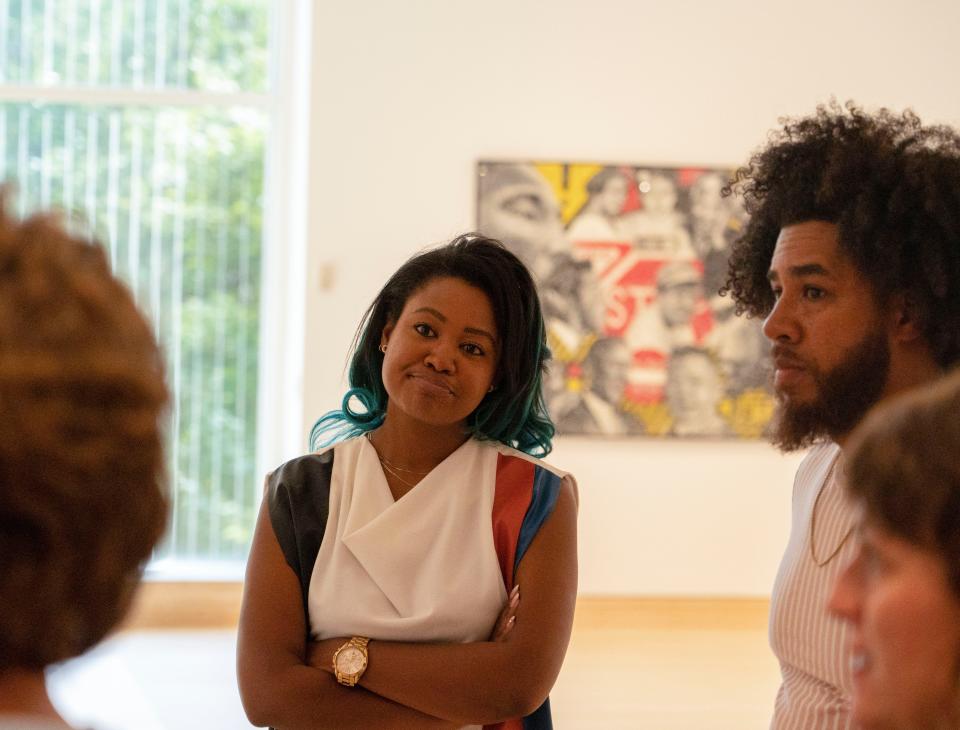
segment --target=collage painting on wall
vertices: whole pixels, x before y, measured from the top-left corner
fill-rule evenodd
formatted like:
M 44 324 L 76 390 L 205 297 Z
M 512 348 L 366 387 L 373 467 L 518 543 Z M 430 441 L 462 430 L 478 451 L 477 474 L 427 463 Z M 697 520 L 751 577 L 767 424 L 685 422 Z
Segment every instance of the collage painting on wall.
M 717 294 L 724 281 L 730 245 L 744 225 L 746 215 L 736 198 L 720 195 L 731 170 L 572 163 L 480 161 L 477 168 L 477 228 L 482 234 L 501 240 L 523 260 L 535 275 L 542 298 L 552 358 L 545 384 L 546 402 L 559 434 L 636 435 L 658 437 L 757 438 L 766 431 L 775 406 L 768 382 L 766 346 L 758 320 L 735 316 L 732 298 Z

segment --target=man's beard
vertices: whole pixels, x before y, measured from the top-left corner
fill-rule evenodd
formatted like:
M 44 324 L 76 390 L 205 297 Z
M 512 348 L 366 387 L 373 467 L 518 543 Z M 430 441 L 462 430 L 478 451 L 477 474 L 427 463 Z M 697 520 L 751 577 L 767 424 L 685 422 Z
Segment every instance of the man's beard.
M 778 394 L 779 406 L 774 418 L 771 442 L 782 451 L 789 452 L 805 448 L 826 437 L 835 439 L 850 432 L 879 399 L 887 382 L 890 364 L 890 351 L 888 342 L 881 331 L 866 336 L 860 343 L 846 353 L 842 361 L 828 372 L 822 372 L 805 363 L 805 367 L 815 382 L 817 393 L 814 401 L 807 403 L 796 403 Z

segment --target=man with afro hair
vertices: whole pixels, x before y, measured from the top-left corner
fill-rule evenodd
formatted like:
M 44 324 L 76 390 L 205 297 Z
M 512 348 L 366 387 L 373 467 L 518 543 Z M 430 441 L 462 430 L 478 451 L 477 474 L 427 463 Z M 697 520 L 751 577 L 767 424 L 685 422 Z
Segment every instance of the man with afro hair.
M 854 514 L 844 495 L 844 450 L 848 436 L 873 405 L 899 392 L 938 378 L 960 358 L 960 134 L 948 127 L 923 125 L 912 111 L 867 113 L 856 105 L 830 103 L 806 118 L 781 120 L 784 126 L 736 174 L 729 188 L 743 196 L 750 219 L 731 252 L 726 283 L 721 292 L 732 295 L 739 314 L 764 318 L 763 331 L 770 343 L 778 407 L 771 441 L 784 452 L 812 447 L 796 473 L 791 534 L 772 593 L 769 637 L 783 674 L 771 726 L 778 730 L 850 727 L 849 700 L 853 681 L 869 678 L 872 658 L 859 654 L 854 666 L 846 627 L 824 608 L 835 577 L 852 556 Z

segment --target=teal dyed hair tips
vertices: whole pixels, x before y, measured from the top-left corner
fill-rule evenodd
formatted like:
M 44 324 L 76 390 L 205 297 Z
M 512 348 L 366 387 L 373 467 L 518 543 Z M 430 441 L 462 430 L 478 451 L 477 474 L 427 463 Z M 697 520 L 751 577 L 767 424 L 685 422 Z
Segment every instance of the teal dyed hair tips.
M 409 296 L 431 280 L 443 277 L 459 278 L 484 292 L 489 299 L 494 313 L 501 350 L 494 391 L 486 395 L 466 421 L 467 432 L 478 438 L 497 441 L 534 456 L 544 456 L 551 451 L 555 427 L 547 414 L 542 393 L 542 379 L 549 353 L 540 303 L 533 280 L 518 258 L 497 241 L 474 234 L 466 234 L 443 246 L 415 255 L 391 276 L 363 317 L 354 340 L 349 371 L 349 388 L 339 409 L 326 413 L 315 423 L 310 434 L 310 448 L 316 450 L 375 429 L 384 422 L 388 397 L 381 376 L 383 356 L 379 346 L 384 327 L 398 319 Z

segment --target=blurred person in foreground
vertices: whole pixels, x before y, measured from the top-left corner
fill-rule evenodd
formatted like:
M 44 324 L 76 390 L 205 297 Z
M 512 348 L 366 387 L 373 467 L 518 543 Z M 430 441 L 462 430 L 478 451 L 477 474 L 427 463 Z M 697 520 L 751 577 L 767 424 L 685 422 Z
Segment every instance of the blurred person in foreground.
M 743 195 L 750 217 L 743 234 L 733 245 L 725 291 L 732 294 L 739 312 L 764 318 L 763 331 L 771 345 L 778 408 L 772 428 L 772 442 L 785 452 L 812 447 L 797 472 L 793 493 L 791 533 L 771 595 L 770 643 L 781 665 L 782 683 L 775 701 L 773 729 L 851 728 L 850 698 L 853 685 L 846 624 L 823 609 L 836 576 L 853 555 L 855 514 L 843 491 L 848 437 L 872 406 L 899 392 L 940 378 L 946 368 L 960 360 L 960 134 L 944 126 L 924 126 L 912 111 L 867 113 L 855 106 L 832 103 L 806 118 L 784 120 L 784 127 L 734 176 L 733 190 Z
M 0 728 L 67 728 L 46 694 L 45 668 L 85 652 L 118 625 L 130 605 L 144 565 L 165 527 L 168 510 L 161 425 L 167 402 L 161 356 L 150 326 L 139 312 L 128 289 L 112 275 L 102 247 L 67 233 L 58 217 L 38 214 L 21 222 L 11 217 L 0 203 L 0 538 Z
M 852 717 L 857 726 L 866 730 L 955 730 L 960 727 L 960 374 L 960 370 L 935 385 L 913 391 L 875 410 L 850 438 L 846 491 L 855 504 L 858 541 L 854 560 L 839 575 L 829 605 L 830 611 L 850 626 L 848 638 L 853 670 Z

